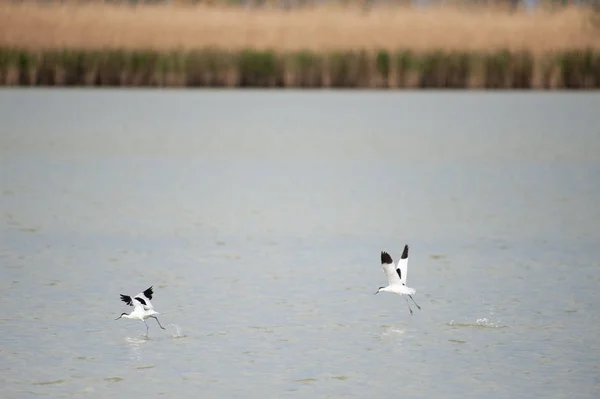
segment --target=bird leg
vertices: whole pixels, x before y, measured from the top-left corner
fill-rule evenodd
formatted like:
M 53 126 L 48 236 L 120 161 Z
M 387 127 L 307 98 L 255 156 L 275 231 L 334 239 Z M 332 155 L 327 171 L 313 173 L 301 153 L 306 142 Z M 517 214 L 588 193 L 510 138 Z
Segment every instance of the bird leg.
M 404 299 L 406 300 L 408 307 L 409 311 L 412 316 L 413 312 L 411 308 L 407 298 Z
M 421 310 L 420 306 L 415 302 L 411 295 L 408 295 L 410 298 L 415 304 L 419 310 Z
M 147 338 L 148 336 L 149 326 L 147 324 L 145 320 L 142 321 L 145 323 L 147 329 L 146 336 Z
M 164 330 L 166 330 L 161 324 L 158 319 L 158 318 L 154 316 L 149 316 L 151 317 L 155 319 L 156 319 L 157 322 L 161 329 L 162 328 Z

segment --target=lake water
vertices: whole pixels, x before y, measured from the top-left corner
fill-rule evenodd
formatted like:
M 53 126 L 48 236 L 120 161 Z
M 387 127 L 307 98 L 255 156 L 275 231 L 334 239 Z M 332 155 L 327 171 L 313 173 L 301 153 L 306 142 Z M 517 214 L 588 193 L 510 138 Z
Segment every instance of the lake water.
M 57 397 L 350 398 L 597 398 L 600 394 L 600 94 L 594 93 L 411 92 L 76 90 L 0 90 L 0 385 L 3 398 Z M 397 260 L 405 243 L 410 245 L 408 281 L 422 310 L 410 315 L 404 298 L 389 293 L 372 294 L 387 282 L 380 266 L 380 251 L 386 250 Z M 131 309 L 119 300 L 119 293 L 133 295 L 154 285 L 153 303 L 167 332 L 151 320 L 148 340 L 143 322 L 116 318 Z

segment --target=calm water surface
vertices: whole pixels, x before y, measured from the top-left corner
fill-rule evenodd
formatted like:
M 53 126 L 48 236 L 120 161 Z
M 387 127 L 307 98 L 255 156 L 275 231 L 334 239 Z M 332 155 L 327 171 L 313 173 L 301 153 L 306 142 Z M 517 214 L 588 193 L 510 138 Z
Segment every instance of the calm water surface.
M 599 94 L 535 93 L 440 93 L 87 90 L 1 90 L 0 101 L 0 385 L 3 398 L 62 397 L 345 398 L 405 397 L 410 398 L 597 398 L 600 394 L 600 230 L 600 98 Z M 385 282 L 378 253 L 387 249 L 397 260 L 406 242 L 411 246 L 408 280 L 422 309 L 410 317 L 404 298 L 389 294 L 372 295 Z M 155 291 L 153 302 L 167 331 L 160 330 L 152 319 L 148 340 L 142 321 L 113 320 L 129 308 L 119 300 L 119 294 L 135 294 L 153 284 Z

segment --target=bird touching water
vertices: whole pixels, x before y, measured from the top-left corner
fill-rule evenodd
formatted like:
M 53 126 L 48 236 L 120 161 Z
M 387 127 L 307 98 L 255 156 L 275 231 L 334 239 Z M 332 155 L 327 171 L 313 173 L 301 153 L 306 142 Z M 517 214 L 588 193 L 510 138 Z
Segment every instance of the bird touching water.
M 394 265 L 392 258 L 387 252 L 383 251 L 381 253 L 381 261 L 383 270 L 387 277 L 388 281 L 388 286 L 379 288 L 375 294 L 382 292 L 388 292 L 407 296 L 412 300 L 419 310 L 421 309 L 412 297 L 416 292 L 416 290 L 406 286 L 407 275 L 408 255 L 409 248 L 406 244 L 397 265 Z M 413 313 L 407 298 L 405 297 L 411 316 Z
M 147 328 L 146 335 L 147 338 L 149 328 L 146 322 L 146 318 L 155 318 L 161 329 L 166 330 L 155 315 L 160 314 L 154 310 L 153 306 L 150 301 L 153 295 L 153 288 L 152 286 L 132 298 L 126 295 L 120 294 L 121 300 L 127 304 L 134 307 L 133 311 L 128 314 L 123 312 L 116 320 L 121 319 L 119 318 L 135 319 L 143 321 Z

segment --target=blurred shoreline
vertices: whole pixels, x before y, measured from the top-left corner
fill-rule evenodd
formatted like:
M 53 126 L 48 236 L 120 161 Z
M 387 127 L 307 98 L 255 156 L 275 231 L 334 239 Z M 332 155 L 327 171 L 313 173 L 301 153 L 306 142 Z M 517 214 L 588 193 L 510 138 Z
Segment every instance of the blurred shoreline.
M 600 24 L 597 11 L 589 7 L 540 8 L 529 12 L 488 6 L 445 6 L 415 7 L 382 5 L 372 6 L 368 12 L 353 3 L 347 6 L 325 5 L 299 8 L 287 11 L 271 7 L 255 8 L 179 4 L 153 5 L 116 5 L 94 2 L 80 4 L 71 2 L 42 4 L 25 2 L 0 4 L 0 85 L 39 85 L 244 87 L 495 88 L 600 88 Z

